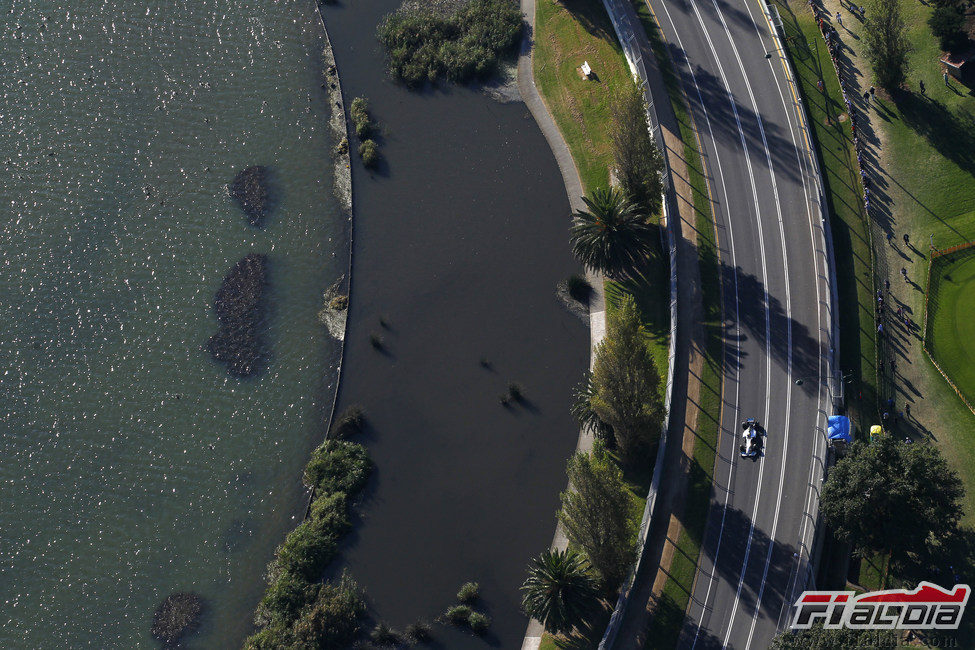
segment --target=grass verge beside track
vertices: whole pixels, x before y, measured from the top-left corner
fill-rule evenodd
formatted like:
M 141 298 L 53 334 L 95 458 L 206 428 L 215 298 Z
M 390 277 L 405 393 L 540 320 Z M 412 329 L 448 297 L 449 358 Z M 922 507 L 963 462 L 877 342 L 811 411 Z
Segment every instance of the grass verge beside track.
M 873 314 L 876 288 L 873 277 L 873 258 L 869 229 L 861 198 L 863 193 L 852 136 L 840 86 L 829 54 L 812 13 L 804 1 L 775 2 L 784 23 L 784 45 L 796 76 L 820 162 L 833 239 L 836 266 L 840 337 L 840 364 L 844 375 L 850 375 L 853 380 L 847 395 L 847 403 L 860 435 L 864 435 L 871 424 L 877 421 L 877 355 Z M 816 86 L 821 79 L 825 85 L 822 91 Z

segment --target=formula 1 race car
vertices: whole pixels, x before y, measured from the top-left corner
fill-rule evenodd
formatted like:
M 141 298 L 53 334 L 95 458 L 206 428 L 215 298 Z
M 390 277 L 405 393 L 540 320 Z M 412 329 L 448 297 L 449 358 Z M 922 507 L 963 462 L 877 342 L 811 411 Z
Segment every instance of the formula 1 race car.
M 753 418 L 748 418 L 742 424 L 743 433 L 742 436 L 743 443 L 739 449 L 742 457 L 756 459 L 764 454 L 764 431 L 760 424 Z

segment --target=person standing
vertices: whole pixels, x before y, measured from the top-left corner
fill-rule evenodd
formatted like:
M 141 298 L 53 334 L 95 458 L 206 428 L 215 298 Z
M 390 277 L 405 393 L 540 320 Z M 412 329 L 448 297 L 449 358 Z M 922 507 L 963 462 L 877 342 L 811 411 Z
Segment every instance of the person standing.
M 943 81 L 944 79 L 945 86 L 949 86 L 948 74 L 947 70 L 943 70 Z
M 841 26 L 843 26 L 841 15 L 839 11 L 837 11 L 835 16 L 837 23 Z
M 910 246 L 909 239 L 909 234 L 904 232 L 903 239 L 905 246 Z
M 902 267 L 901 272 L 901 273 L 904 278 L 906 284 L 908 282 L 908 278 L 907 271 L 905 267 Z
M 922 79 L 919 82 L 919 86 L 920 92 L 922 96 L 925 95 L 925 85 Z

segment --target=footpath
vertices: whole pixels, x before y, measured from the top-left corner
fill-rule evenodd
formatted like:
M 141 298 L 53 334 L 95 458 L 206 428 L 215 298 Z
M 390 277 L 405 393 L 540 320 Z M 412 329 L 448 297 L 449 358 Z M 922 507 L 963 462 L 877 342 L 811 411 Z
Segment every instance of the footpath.
M 521 0 L 521 9 L 528 26 L 522 42 L 517 65 L 517 86 L 520 94 L 553 152 L 562 175 L 570 207 L 573 212 L 586 207 L 582 200 L 583 188 L 577 168 L 566 143 L 539 93 L 534 80 L 532 58 L 535 17 L 535 0 Z M 589 305 L 590 323 L 591 367 L 594 350 L 604 337 L 606 329 L 606 307 L 603 277 L 587 272 L 587 280 L 593 289 Z M 540 646 L 545 627 L 533 618 L 529 623 L 521 650 L 537 650 Z M 593 433 L 587 428 L 581 428 L 576 450 L 585 452 L 592 449 L 594 438 Z M 560 523 L 558 524 L 552 544 L 553 549 L 564 550 L 568 545 L 568 540 Z

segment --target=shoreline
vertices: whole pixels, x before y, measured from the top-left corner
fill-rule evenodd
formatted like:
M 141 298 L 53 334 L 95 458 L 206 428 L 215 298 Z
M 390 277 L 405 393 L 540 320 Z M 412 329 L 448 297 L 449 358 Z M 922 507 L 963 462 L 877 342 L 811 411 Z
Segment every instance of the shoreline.
M 340 205 L 342 217 L 347 221 L 347 268 L 345 274 L 337 279 L 325 292 L 336 290 L 351 299 L 352 260 L 354 233 L 354 221 L 349 134 L 341 82 L 321 4 L 316 2 L 316 11 L 322 28 L 325 44 L 322 53 L 322 85 L 329 103 L 330 112 L 329 127 L 333 137 L 333 193 Z M 335 378 L 336 385 L 328 415 L 324 420 L 324 433 L 323 440 L 328 438 L 339 397 L 343 367 L 349 308 L 347 303 L 341 325 L 342 337 L 332 336 L 339 341 L 339 347 Z M 314 496 L 313 491 L 309 495 L 305 518 Z M 346 145 L 343 152 L 338 150 L 343 141 Z

